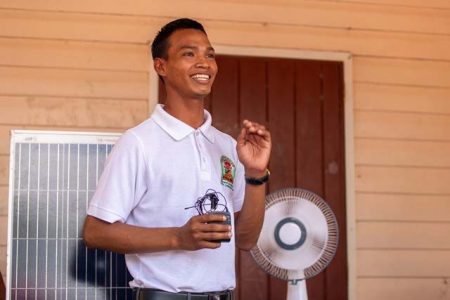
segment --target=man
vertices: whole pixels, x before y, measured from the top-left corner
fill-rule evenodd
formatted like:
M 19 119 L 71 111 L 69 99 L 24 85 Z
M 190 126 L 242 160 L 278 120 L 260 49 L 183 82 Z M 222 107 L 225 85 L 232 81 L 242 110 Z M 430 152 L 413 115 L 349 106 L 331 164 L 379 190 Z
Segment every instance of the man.
M 213 293 L 218 299 L 231 299 L 231 292 L 235 286 L 234 254 L 235 244 L 239 249 L 249 250 L 256 244 L 262 225 L 264 213 L 265 183 L 270 175 L 267 169 L 271 148 L 270 133 L 262 125 L 245 120 L 237 141 L 211 126 L 211 116 L 204 108 L 204 99 L 209 93 L 218 70 L 213 49 L 201 24 L 191 19 L 178 19 L 164 26 L 155 38 L 152 49 L 155 70 L 163 81 L 167 97 L 164 105 L 158 105 L 150 118 L 124 134 L 114 147 L 106 164 L 95 194 L 90 203 L 84 229 L 84 238 L 87 246 L 111 250 L 126 254 L 127 266 L 134 280 L 129 283 L 134 288 L 136 299 L 209 299 Z

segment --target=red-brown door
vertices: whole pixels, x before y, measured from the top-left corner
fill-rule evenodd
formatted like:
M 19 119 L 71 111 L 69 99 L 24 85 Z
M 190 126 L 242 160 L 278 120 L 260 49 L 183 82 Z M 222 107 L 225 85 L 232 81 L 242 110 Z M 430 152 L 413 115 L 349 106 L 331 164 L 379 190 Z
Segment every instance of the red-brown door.
M 342 64 L 338 62 L 329 62 L 305 60 L 219 56 L 217 60 L 219 71 L 210 96 L 206 102 L 206 107 L 213 115 L 213 126 L 236 138 L 243 118 L 263 123 L 270 129 L 273 141 L 273 150 L 270 164 L 271 176 L 267 192 L 289 187 L 299 187 L 313 191 L 325 199 L 336 214 L 339 225 L 340 237 L 338 252 L 331 264 L 324 272 L 306 282 L 310 300 L 340 300 L 347 299 L 347 276 L 344 147 L 344 128 Z M 256 264 L 248 252 L 241 251 L 237 253 L 237 266 L 238 285 L 236 291 L 236 300 L 277 300 L 286 299 L 286 282 L 278 280 L 265 274 Z

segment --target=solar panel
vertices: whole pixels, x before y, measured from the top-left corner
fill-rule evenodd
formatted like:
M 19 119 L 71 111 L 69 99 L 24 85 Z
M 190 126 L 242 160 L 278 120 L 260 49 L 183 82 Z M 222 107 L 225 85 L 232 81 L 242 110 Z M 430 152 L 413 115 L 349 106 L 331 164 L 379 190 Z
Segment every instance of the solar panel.
M 82 230 L 88 203 L 94 192 L 106 158 L 120 134 L 61 132 L 12 131 L 11 144 L 8 251 L 7 256 L 7 299 L 131 299 L 131 290 L 127 284 L 132 279 L 126 268 L 123 255 L 107 251 L 86 248 L 82 239 Z

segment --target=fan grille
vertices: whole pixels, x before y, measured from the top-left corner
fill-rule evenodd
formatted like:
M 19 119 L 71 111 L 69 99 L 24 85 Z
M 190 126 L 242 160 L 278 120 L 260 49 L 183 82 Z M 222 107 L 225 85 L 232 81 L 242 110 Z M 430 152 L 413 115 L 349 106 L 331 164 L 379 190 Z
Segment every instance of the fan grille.
M 338 241 L 338 226 L 336 218 L 333 212 L 327 203 L 319 196 L 307 190 L 296 188 L 291 188 L 277 191 L 266 196 L 266 210 L 273 206 L 283 204 L 288 207 L 288 210 L 296 205 L 297 202 L 308 201 L 315 205 L 322 212 L 327 224 L 328 236 L 326 243 L 324 245 L 319 258 L 312 264 L 302 270 L 283 268 L 276 265 L 270 257 L 278 250 L 276 247 L 263 249 L 257 244 L 251 251 L 252 256 L 259 266 L 266 272 L 273 276 L 283 280 L 306 279 L 313 277 L 325 269 L 334 257 L 337 249 Z M 302 278 L 296 278 L 300 276 Z

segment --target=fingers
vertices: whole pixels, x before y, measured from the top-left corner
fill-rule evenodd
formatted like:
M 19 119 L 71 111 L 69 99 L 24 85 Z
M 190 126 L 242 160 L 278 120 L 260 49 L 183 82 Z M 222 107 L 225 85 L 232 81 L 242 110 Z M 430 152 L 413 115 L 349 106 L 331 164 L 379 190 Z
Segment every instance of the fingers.
M 205 232 L 199 235 L 199 239 L 200 241 L 204 241 L 216 243 L 219 243 L 219 241 L 224 240 L 229 240 L 231 237 L 231 233 L 229 232 Z
M 221 222 L 226 221 L 226 216 L 222 214 L 216 213 L 212 213 L 210 214 L 204 214 L 193 217 L 192 219 L 197 221 L 198 222 L 202 223 L 217 222 Z
M 251 132 L 256 132 L 266 130 L 265 126 L 262 125 L 256 122 L 254 122 L 247 120 L 243 120 L 243 126 L 248 130 Z
M 204 248 L 211 249 L 215 249 L 220 247 L 222 243 L 218 242 L 207 241 L 203 241 L 199 243 L 199 249 L 206 249 Z
M 222 215 L 214 215 L 203 215 L 197 217 L 197 222 L 191 225 L 191 229 L 195 232 L 199 233 L 198 237 L 202 238 L 204 237 L 203 233 L 218 233 L 223 234 L 223 233 L 231 235 L 231 226 L 227 224 L 222 224 L 221 222 L 225 221 Z M 203 216 L 208 216 L 204 218 Z
M 192 234 L 193 238 L 199 246 L 197 249 L 204 248 L 216 248 L 220 247 L 220 240 L 229 240 L 232 236 L 229 225 L 215 224 L 202 224 L 202 230 L 195 230 Z
M 242 135 L 245 132 L 249 134 L 256 134 L 263 137 L 264 138 L 270 138 L 270 133 L 266 128 L 264 125 L 259 124 L 259 123 L 247 120 L 244 120 L 243 123 L 243 128 L 241 132 Z
M 193 217 L 181 228 L 182 235 L 181 239 L 184 245 L 183 248 L 187 250 L 196 250 L 204 248 L 210 248 L 212 249 L 220 247 L 220 240 L 228 240 L 232 237 L 231 226 L 227 224 L 222 224 L 226 219 L 225 215 L 217 214 L 206 214 Z M 214 242 L 216 240 L 219 242 Z

